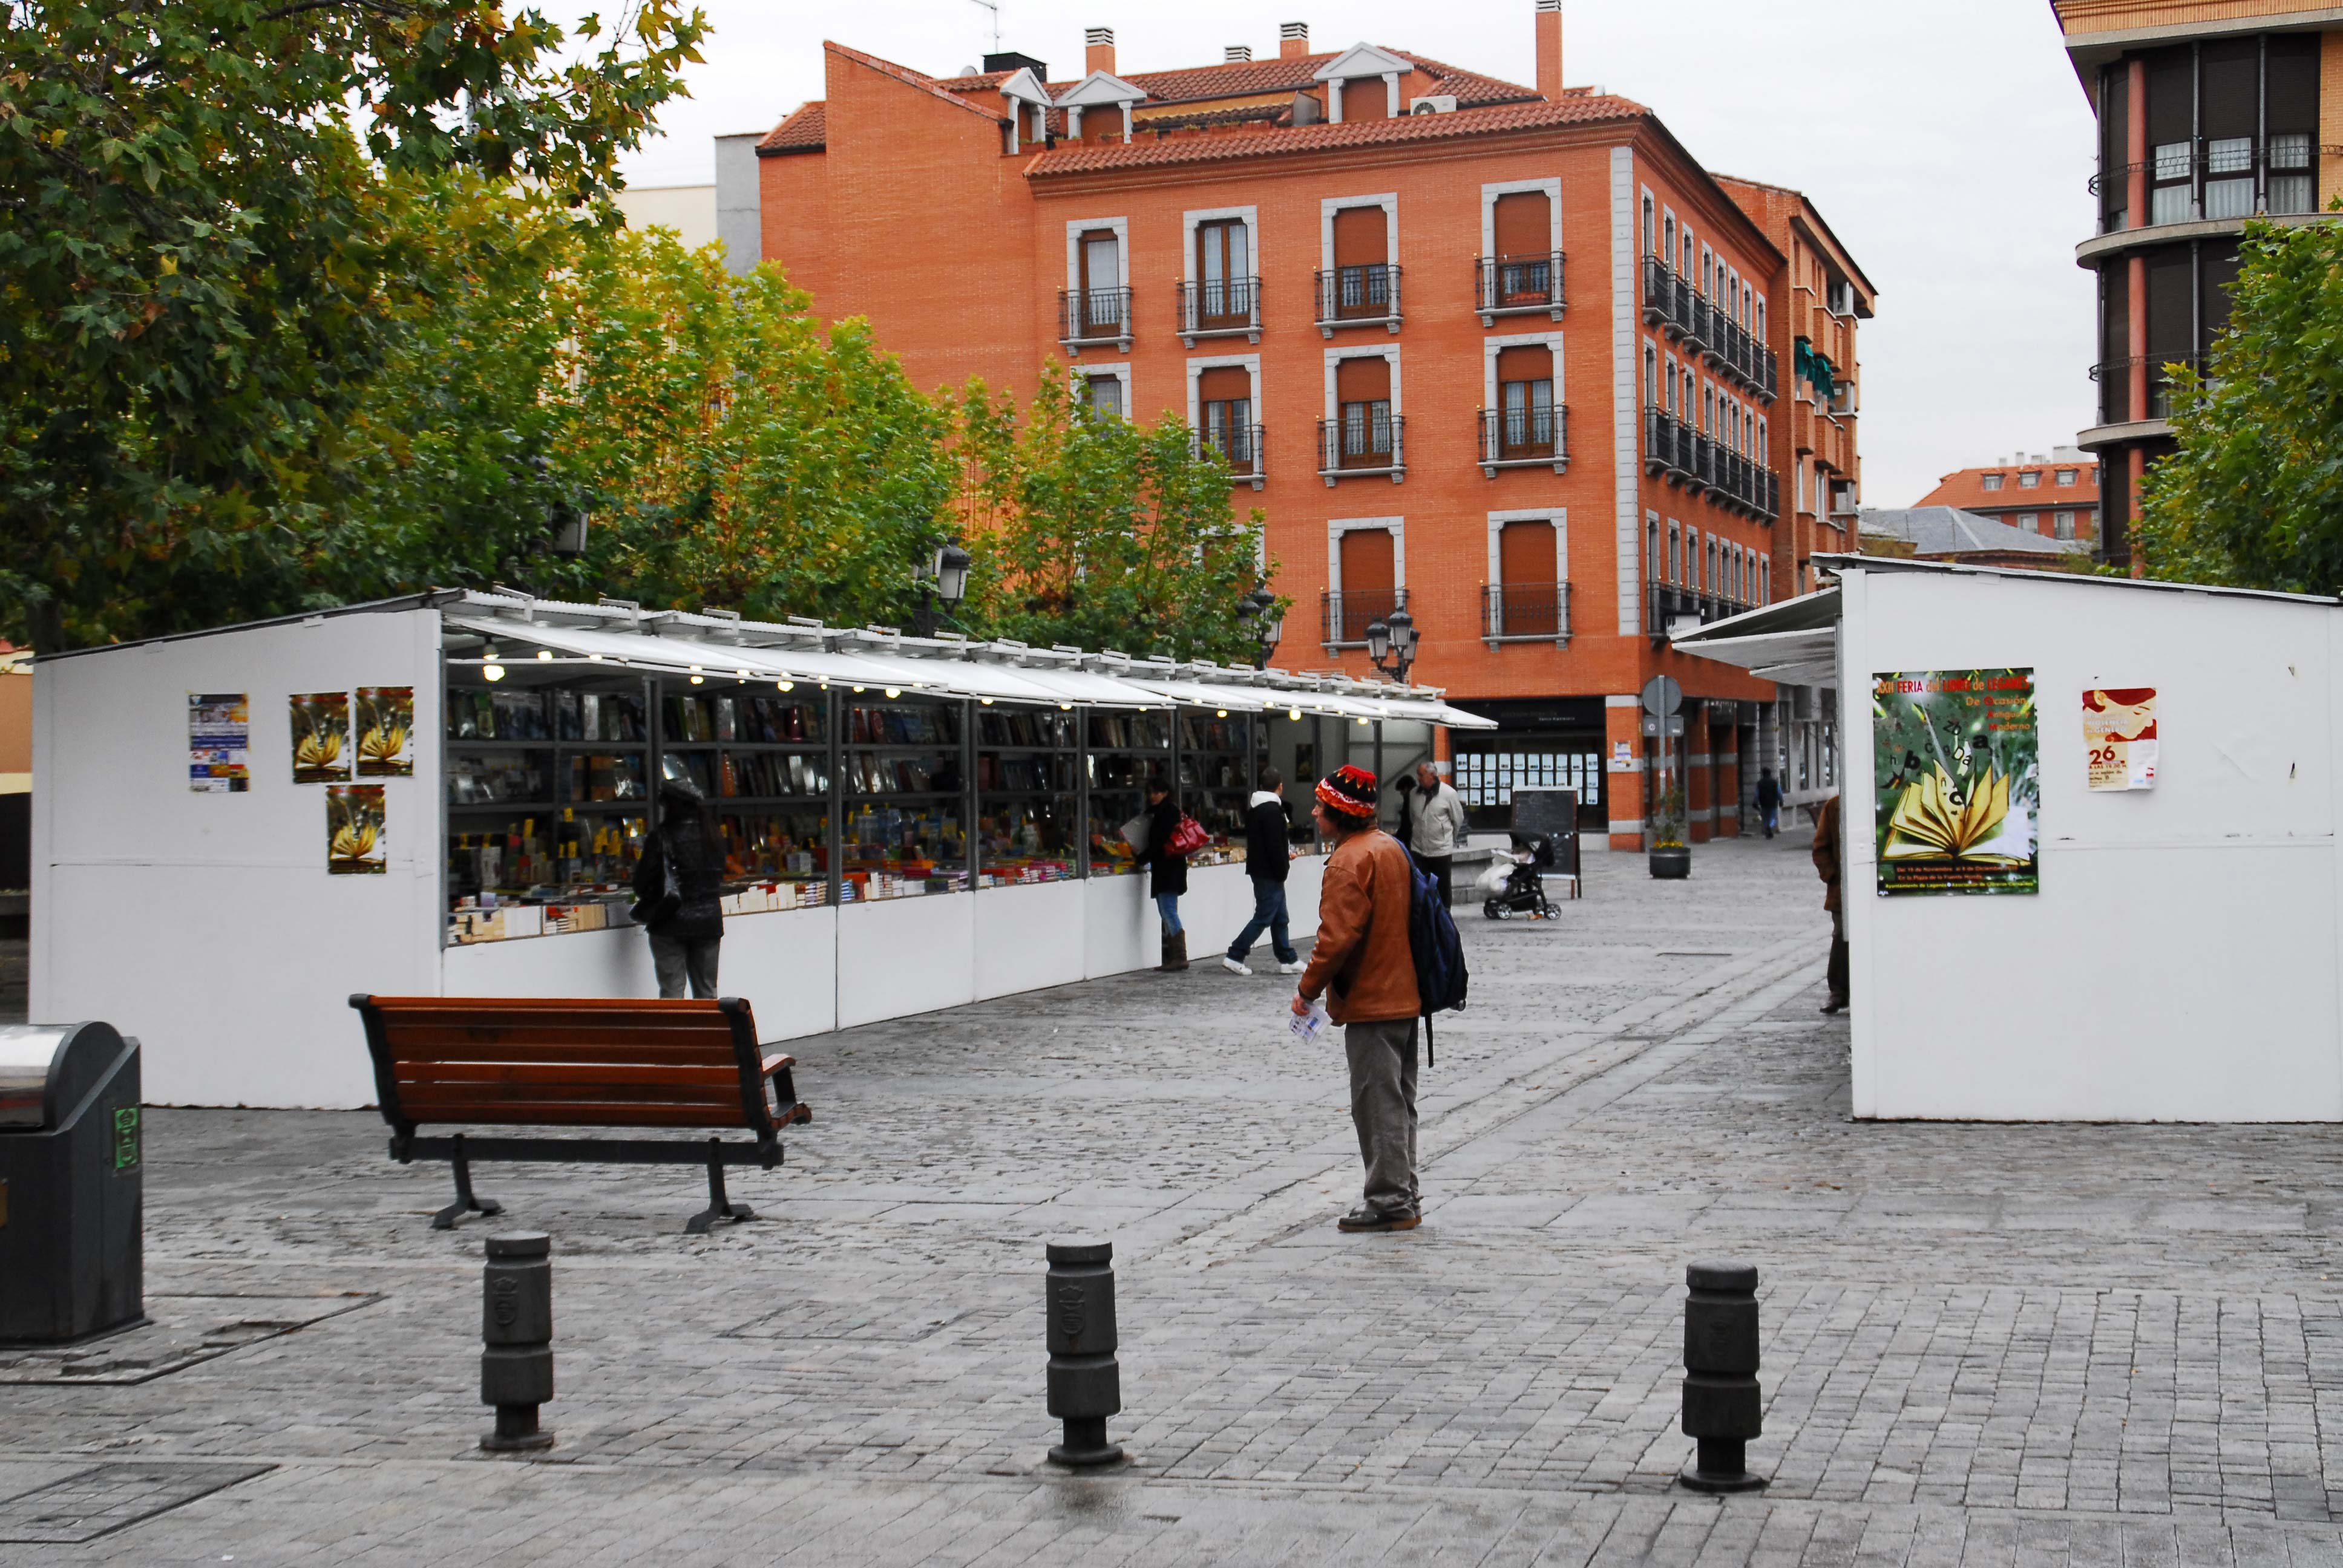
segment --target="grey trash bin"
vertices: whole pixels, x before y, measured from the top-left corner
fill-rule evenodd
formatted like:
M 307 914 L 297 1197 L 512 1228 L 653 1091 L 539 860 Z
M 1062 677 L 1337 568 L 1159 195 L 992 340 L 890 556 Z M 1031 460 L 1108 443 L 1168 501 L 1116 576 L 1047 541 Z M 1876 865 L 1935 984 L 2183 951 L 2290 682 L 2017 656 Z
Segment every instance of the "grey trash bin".
M 0 1342 L 57 1344 L 143 1322 L 143 1140 L 139 1044 L 102 1021 L 59 1026 L 0 1026 Z

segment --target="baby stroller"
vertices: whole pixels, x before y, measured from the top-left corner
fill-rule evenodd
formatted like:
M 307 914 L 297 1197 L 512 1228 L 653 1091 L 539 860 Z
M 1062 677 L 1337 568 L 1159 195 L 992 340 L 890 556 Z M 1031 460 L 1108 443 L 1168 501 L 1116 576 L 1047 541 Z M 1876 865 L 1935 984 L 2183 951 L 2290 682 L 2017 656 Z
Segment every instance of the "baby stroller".
M 1541 871 L 1554 866 L 1553 841 L 1544 834 L 1514 832 L 1511 836 L 1514 851 L 1495 862 L 1484 880 L 1484 918 L 1503 920 L 1516 912 L 1525 912 L 1534 919 L 1554 919 L 1560 913 L 1544 891 Z

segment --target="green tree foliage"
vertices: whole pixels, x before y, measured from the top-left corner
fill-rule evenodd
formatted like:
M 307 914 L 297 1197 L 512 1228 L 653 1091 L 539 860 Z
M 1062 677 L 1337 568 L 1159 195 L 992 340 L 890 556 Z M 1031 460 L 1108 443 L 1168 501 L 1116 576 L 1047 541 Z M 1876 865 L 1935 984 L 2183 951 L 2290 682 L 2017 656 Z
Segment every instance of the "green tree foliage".
M 525 180 L 563 204 L 593 206 L 696 51 L 704 24 L 669 0 L 635 0 L 608 33 L 589 16 L 571 39 L 531 8 L 511 14 L 486 0 L 0 0 L 0 600 L 11 632 L 51 647 L 269 611 L 302 569 L 297 541 L 323 449 L 393 355 L 416 282 L 435 274 L 399 213 L 400 184 L 464 168 Z
M 1256 651 L 1251 628 L 1237 607 L 1261 578 L 1262 512 L 1241 524 L 1233 518 L 1228 469 L 1210 449 L 1197 455 L 1184 422 L 1168 418 L 1149 428 L 1079 406 L 1062 374 L 1048 373 L 1021 418 L 1014 404 L 971 382 L 961 402 L 960 437 L 966 460 L 972 571 L 968 621 L 986 631 L 1027 641 L 1251 663 Z
M 2156 578 L 2300 592 L 2334 593 L 2343 583 L 2343 226 L 2250 224 L 2242 243 L 2242 268 L 2233 289 L 2229 329 L 2213 347 L 2204 378 L 2184 369 L 2174 373 L 2172 425 L 2180 448 L 2151 467 L 2143 489 L 2137 538 L 2147 572 Z

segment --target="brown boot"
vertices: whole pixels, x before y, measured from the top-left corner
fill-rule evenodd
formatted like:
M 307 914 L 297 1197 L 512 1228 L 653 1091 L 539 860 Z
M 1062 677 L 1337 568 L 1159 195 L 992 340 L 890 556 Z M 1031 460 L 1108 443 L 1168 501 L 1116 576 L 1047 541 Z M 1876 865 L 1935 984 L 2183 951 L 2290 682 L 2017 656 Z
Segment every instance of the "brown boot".
M 1161 970 L 1164 972 L 1184 971 L 1189 968 L 1186 936 L 1182 933 L 1165 934 L 1162 940 L 1162 960 Z

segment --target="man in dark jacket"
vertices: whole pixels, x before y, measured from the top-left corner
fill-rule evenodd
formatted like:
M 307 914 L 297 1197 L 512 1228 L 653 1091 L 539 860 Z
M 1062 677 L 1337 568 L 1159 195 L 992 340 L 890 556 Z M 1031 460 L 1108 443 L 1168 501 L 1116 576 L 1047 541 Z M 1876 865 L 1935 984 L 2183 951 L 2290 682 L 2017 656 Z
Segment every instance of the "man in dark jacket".
M 1769 767 L 1761 770 L 1761 777 L 1755 789 L 1755 802 L 1758 809 L 1764 837 L 1770 839 L 1777 831 L 1779 809 L 1783 799 L 1782 789 Z
M 1302 969 L 1297 951 L 1291 943 L 1286 890 L 1291 849 L 1282 774 L 1274 767 L 1264 767 L 1260 773 L 1260 788 L 1251 798 L 1246 815 L 1246 869 L 1256 900 L 1252 917 L 1236 938 L 1223 959 L 1223 968 L 1241 975 L 1252 974 L 1245 960 L 1264 929 L 1269 931 L 1281 974 L 1299 974 Z
M 692 996 L 706 999 L 718 996 L 719 953 L 722 932 L 723 853 L 699 789 L 688 779 L 668 779 L 659 784 L 660 822 L 647 841 L 634 879 L 638 915 L 656 915 L 645 921 L 661 998 L 682 998 L 688 978 Z M 662 910 L 669 867 L 672 866 L 680 899 L 672 910 Z

